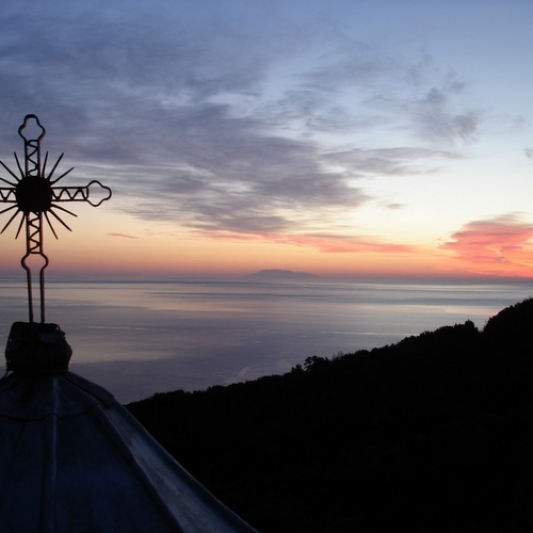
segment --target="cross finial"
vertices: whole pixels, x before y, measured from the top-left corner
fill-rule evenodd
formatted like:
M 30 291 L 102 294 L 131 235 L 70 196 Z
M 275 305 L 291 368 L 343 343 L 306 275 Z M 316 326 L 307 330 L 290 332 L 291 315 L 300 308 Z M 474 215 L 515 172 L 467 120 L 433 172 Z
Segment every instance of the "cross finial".
M 10 179 L 0 178 L 8 187 L 0 187 L 0 202 L 12 205 L 2 210 L 0 214 L 13 211 L 11 216 L 0 232 L 3 233 L 18 217 L 20 220 L 15 238 L 18 237 L 24 224 L 26 228 L 26 253 L 20 262 L 27 274 L 29 317 L 30 323 L 34 322 L 31 257 L 39 261 L 40 323 L 45 323 L 45 294 L 44 271 L 49 262 L 43 247 L 43 217 L 54 236 L 58 236 L 51 221 L 57 221 L 71 231 L 58 212 L 66 213 L 73 216 L 78 216 L 69 210 L 57 204 L 63 202 L 86 202 L 96 207 L 111 197 L 112 193 L 110 188 L 103 185 L 97 180 L 90 181 L 85 187 L 59 187 L 53 186 L 71 172 L 73 167 L 55 178 L 54 174 L 64 155 L 62 153 L 47 174 L 48 151 L 41 163 L 41 142 L 46 133 L 37 116 L 29 113 L 17 131 L 24 141 L 24 158 L 22 166 L 16 153 L 14 154 L 19 174 L 13 171 L 0 159 L 0 164 L 10 175 Z M 99 189 L 100 196 L 96 196 Z

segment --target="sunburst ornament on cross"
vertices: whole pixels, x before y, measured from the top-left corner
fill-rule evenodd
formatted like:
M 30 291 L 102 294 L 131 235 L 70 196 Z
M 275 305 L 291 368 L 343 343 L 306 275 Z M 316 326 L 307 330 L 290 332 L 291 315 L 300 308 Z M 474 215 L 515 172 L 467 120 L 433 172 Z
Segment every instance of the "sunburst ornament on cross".
M 59 187 L 55 185 L 72 171 L 73 167 L 56 177 L 55 174 L 64 154 L 61 154 L 51 169 L 47 172 L 48 152 L 41 163 L 41 142 L 46 132 L 35 114 L 27 114 L 18 131 L 24 142 L 24 160 L 22 165 L 15 151 L 14 157 L 18 168 L 19 175 L 0 160 L 0 164 L 11 176 L 7 179 L 0 176 L 0 180 L 10 187 L 0 187 L 0 202 L 11 205 L 0 211 L 0 214 L 12 212 L 11 216 L 3 227 L 0 233 L 4 232 L 15 220 L 20 219 L 16 233 L 16 239 L 25 224 L 26 230 L 26 253 L 20 262 L 27 274 L 29 317 L 30 324 L 34 322 L 32 279 L 32 269 L 29 262 L 32 256 L 40 261 L 39 271 L 40 322 L 45 323 L 45 294 L 44 271 L 49 262 L 43 247 L 43 218 L 56 238 L 57 234 L 52 222 L 57 221 L 71 232 L 71 229 L 61 217 L 61 212 L 75 217 L 76 214 L 58 204 L 64 202 L 85 202 L 96 207 L 111 197 L 112 193 L 110 188 L 101 184 L 98 180 L 92 180 L 86 186 L 76 187 Z

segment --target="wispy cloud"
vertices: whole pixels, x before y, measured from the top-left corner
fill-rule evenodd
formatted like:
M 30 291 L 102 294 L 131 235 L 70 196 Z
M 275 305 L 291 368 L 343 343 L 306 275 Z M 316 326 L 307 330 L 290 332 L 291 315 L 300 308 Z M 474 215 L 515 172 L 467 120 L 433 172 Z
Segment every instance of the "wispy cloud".
M 293 236 L 286 240 L 292 244 L 304 246 L 310 246 L 329 253 L 365 253 L 388 254 L 409 254 L 416 251 L 416 247 L 407 245 L 385 242 L 379 239 L 366 237 L 348 237 L 344 235 L 315 235 L 311 234 L 303 236 Z
M 458 141 L 471 142 L 476 140 L 480 124 L 483 117 L 483 112 L 479 110 L 468 109 L 460 110 L 454 110 L 450 102 L 452 96 L 462 90 L 450 83 L 450 86 L 440 88 L 434 87 L 420 100 L 413 102 L 411 107 L 413 122 L 420 135 L 424 138 L 430 138 L 436 141 L 454 142 Z
M 376 45 L 358 40 L 338 22 L 317 17 L 305 27 L 285 11 L 273 9 L 271 18 L 240 2 L 225 6 L 209 1 L 210 10 L 182 2 L 163 1 L 157 10 L 147 1 L 86 4 L 58 1 L 47 5 L 36 3 L 31 11 L 15 1 L 8 2 L 0 17 L 4 29 L 0 37 L 2 124 L 16 124 L 28 110 L 42 115 L 44 124 L 54 128 L 54 144 L 65 149 L 72 164 L 113 178 L 115 208 L 147 221 L 168 220 L 194 231 L 239 235 L 305 234 L 310 216 L 325 221 L 324 214 L 353 212 L 374 199 L 364 184 L 385 176 L 407 176 L 434 172 L 448 161 L 460 157 L 458 142 L 471 142 L 479 136 L 484 113 L 466 104 L 467 83 L 454 74 L 443 75 L 426 52 L 414 63 Z M 378 132 L 380 128 L 405 132 L 401 144 L 378 140 L 370 147 L 361 142 L 361 131 Z M 0 128 L 0 141 L 5 147 L 12 139 L 7 128 Z M 344 247 L 350 251 L 365 242 L 347 238 Z M 324 244 L 314 244 L 324 249 L 343 250 L 343 244 Z M 240 17 L 227 16 L 226 9 L 239 11 Z M 377 201 L 374 205 L 398 206 L 398 203 Z M 453 146 L 444 149 L 435 145 L 443 141 Z
M 444 244 L 441 248 L 454 252 L 456 256 L 470 272 L 489 275 L 519 276 L 523 275 L 530 276 L 533 262 L 533 225 L 521 221 L 518 215 L 511 214 L 487 220 L 473 221 L 467 224 L 460 230 L 451 235 L 452 240 Z
M 112 233 L 110 233 L 107 234 L 108 236 L 121 238 L 130 239 L 139 239 L 136 236 L 127 234 L 110 232 Z
M 185 169 L 181 172 L 173 171 L 166 175 L 161 174 L 151 181 L 151 190 L 142 177 L 129 182 L 129 192 L 143 198 L 130 212 L 147 219 L 173 220 L 196 230 L 254 234 L 262 236 L 273 232 L 298 233 L 307 228 L 302 222 L 302 213 L 327 223 L 333 210 L 339 218 L 343 213 L 352 212 L 373 199 L 364 189 L 361 178 L 372 179 L 385 175 L 402 177 L 408 175 L 433 173 L 443 161 L 458 157 L 456 153 L 432 149 L 401 147 L 389 149 L 364 149 L 323 150 L 313 143 L 283 139 L 250 137 L 240 147 L 222 140 L 204 153 L 193 150 L 184 152 L 180 160 Z
M 327 233 L 321 234 L 312 232 L 297 234 L 289 234 L 272 232 L 263 234 L 262 238 L 269 242 L 279 244 L 286 244 L 316 249 L 328 253 L 357 254 L 355 253 L 391 255 L 413 254 L 419 250 L 416 246 L 401 244 L 387 241 L 378 237 L 366 236 L 349 236 L 342 234 Z M 234 241 L 241 241 L 254 240 L 258 237 L 251 234 L 218 231 L 214 233 L 206 233 L 209 237 L 220 240 L 228 239 Z

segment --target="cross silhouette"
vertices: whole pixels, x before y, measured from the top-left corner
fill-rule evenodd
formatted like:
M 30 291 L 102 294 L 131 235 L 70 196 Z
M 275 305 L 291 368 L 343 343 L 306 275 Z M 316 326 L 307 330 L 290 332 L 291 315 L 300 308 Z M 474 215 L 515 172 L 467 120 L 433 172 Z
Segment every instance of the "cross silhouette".
M 0 214 L 13 211 L 11 216 L 0 232 L 3 233 L 18 216 L 20 220 L 15 239 L 19 235 L 24 224 L 26 228 L 26 253 L 20 262 L 26 273 L 28 290 L 29 322 L 34 323 L 32 280 L 32 270 L 29 262 L 33 255 L 41 264 L 39 268 L 40 322 L 45 323 L 45 294 L 44 271 L 49 261 L 43 249 L 43 217 L 56 239 L 57 235 L 51 220 L 56 220 L 70 231 L 72 231 L 56 211 L 63 212 L 76 217 L 75 213 L 56 204 L 63 202 L 85 202 L 96 207 L 111 197 L 113 191 L 96 180 L 90 181 L 86 186 L 76 187 L 59 187 L 53 186 L 70 173 L 73 167 L 54 178 L 54 174 L 63 157 L 63 152 L 47 174 L 48 151 L 41 164 L 41 142 L 46 133 L 37 116 L 29 113 L 17 131 L 24 141 L 24 160 L 22 166 L 15 151 L 14 155 L 20 176 L 13 171 L 0 159 L 0 164 L 9 174 L 14 181 L 0 177 L 0 181 L 6 183 L 10 187 L 0 187 L 0 202 L 12 205 L 2 210 Z

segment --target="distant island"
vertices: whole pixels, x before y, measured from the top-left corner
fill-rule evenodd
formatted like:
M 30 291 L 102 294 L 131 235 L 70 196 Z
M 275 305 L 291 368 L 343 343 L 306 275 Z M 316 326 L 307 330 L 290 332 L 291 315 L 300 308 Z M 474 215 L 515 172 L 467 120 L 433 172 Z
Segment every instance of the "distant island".
M 302 281 L 308 281 L 319 280 L 321 276 L 305 272 L 295 272 L 290 270 L 276 269 L 264 269 L 246 276 L 244 279 L 251 281 L 279 282 Z

